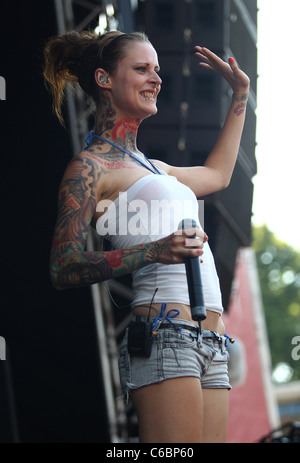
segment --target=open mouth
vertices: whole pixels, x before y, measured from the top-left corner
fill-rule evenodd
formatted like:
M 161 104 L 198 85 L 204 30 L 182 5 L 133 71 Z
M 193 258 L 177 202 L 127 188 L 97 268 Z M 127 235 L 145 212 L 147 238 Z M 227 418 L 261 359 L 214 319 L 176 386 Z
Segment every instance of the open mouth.
M 153 92 L 149 92 L 145 91 L 146 92 L 140 92 L 141 96 L 146 100 L 148 101 L 152 101 L 156 102 L 156 98 L 157 94 Z

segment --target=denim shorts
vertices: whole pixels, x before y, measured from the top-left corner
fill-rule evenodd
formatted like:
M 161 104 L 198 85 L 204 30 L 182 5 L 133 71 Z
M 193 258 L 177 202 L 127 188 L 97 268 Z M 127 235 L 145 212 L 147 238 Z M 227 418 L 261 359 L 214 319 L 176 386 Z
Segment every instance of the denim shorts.
M 182 377 L 196 377 L 200 379 L 202 388 L 222 388 L 231 389 L 228 374 L 228 366 L 229 354 L 226 347 L 226 337 L 214 332 L 203 330 L 201 334 L 197 326 L 191 322 L 184 320 L 176 319 L 171 322 L 165 321 L 159 326 L 153 339 L 150 357 L 141 357 L 129 354 L 127 349 L 128 335 L 128 327 L 120 347 L 119 367 L 121 386 L 126 402 L 130 391 L 144 386 L 160 382 L 167 379 Z M 191 327 L 192 331 L 187 328 Z

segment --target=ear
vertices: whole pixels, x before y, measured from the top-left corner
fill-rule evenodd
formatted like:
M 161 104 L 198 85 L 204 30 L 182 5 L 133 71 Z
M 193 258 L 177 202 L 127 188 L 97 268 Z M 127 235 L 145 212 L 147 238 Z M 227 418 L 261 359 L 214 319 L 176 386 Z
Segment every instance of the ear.
M 95 72 L 95 79 L 98 86 L 102 88 L 107 89 L 111 88 L 111 82 L 109 78 L 109 74 L 103 69 L 101 68 L 97 68 Z

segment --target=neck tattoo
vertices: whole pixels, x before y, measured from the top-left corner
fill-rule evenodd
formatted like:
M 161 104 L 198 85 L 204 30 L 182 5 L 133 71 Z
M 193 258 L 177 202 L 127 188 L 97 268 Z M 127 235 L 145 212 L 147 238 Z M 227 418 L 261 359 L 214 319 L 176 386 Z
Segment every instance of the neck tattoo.
M 100 136 L 105 135 L 108 139 L 109 135 L 109 132 L 114 128 L 116 119 L 116 110 L 112 107 L 110 97 L 106 94 L 103 95 L 102 103 L 103 101 L 104 110 L 102 115 L 101 120 L 97 120 L 95 130 L 96 133 Z
M 101 137 L 104 137 L 111 140 L 122 147 L 134 152 L 138 151 L 136 145 L 136 141 L 137 133 L 141 120 L 137 118 L 123 118 L 117 121 L 117 111 L 112 107 L 111 100 L 108 94 L 103 94 L 103 104 L 104 110 L 102 114 L 101 119 L 97 120 L 94 133 Z M 100 139 L 97 143 L 102 144 L 105 143 Z

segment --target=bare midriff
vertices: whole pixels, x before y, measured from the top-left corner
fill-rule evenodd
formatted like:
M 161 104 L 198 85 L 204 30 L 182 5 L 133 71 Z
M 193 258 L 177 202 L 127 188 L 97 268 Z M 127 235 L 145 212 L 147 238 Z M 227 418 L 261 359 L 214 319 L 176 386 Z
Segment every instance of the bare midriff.
M 225 333 L 225 326 L 223 322 L 222 317 L 216 312 L 206 310 L 206 319 L 201 322 L 202 329 L 206 330 L 215 331 L 222 335 Z M 197 327 L 199 322 L 192 320 L 190 305 L 188 305 L 177 303 L 168 303 L 165 308 L 164 315 L 166 315 L 169 310 L 175 309 L 179 311 L 179 313 L 176 317 L 176 319 L 180 319 L 188 321 L 194 323 Z M 143 306 L 138 306 L 133 309 L 133 315 L 136 315 L 144 317 L 150 316 L 150 318 L 154 318 L 160 313 L 161 309 L 161 303 L 153 303 L 149 313 L 149 307 Z M 173 314 L 171 312 L 170 316 Z

